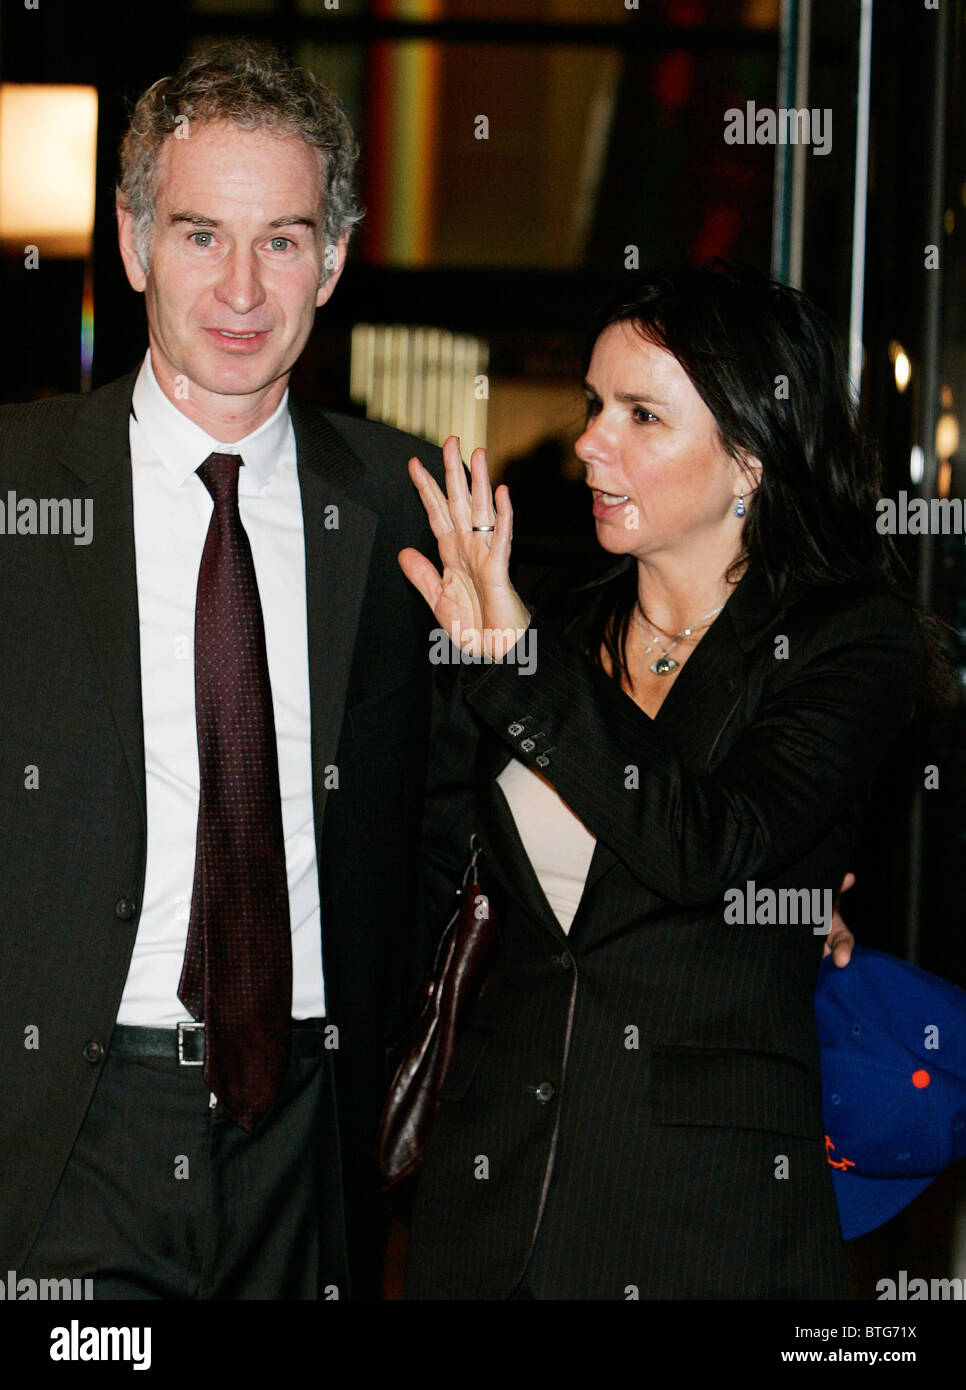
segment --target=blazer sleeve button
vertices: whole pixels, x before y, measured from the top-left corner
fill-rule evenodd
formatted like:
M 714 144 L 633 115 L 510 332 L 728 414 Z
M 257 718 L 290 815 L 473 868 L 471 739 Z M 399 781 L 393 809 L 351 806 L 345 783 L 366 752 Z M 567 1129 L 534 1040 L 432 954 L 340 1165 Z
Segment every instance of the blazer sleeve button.
M 129 921 L 134 917 L 136 910 L 136 905 L 133 899 L 127 896 L 122 896 L 115 902 L 115 913 L 116 917 L 123 921 Z
M 549 1082 L 545 1081 L 535 1088 L 534 1094 L 537 1100 L 542 1104 L 548 1104 L 555 1094 L 555 1087 Z
M 82 1051 L 85 1060 L 92 1064 L 98 1064 L 102 1059 L 104 1054 L 104 1050 L 101 1044 L 95 1040 L 89 1040 L 84 1045 Z

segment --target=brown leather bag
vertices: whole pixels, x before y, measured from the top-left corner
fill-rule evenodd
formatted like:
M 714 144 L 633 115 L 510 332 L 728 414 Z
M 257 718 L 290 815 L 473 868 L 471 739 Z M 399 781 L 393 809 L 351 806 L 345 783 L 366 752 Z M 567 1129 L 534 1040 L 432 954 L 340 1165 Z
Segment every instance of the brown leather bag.
M 438 942 L 431 977 L 425 982 L 416 1017 L 399 1042 L 397 1052 L 400 1058 L 381 1117 L 378 1154 L 386 1202 L 398 1219 L 408 1224 L 421 1164 L 438 1105 L 439 1091 L 466 1017 L 486 987 L 495 963 L 499 941 L 497 920 L 487 898 L 481 891 L 476 870 L 481 849 L 474 834 L 456 906 Z

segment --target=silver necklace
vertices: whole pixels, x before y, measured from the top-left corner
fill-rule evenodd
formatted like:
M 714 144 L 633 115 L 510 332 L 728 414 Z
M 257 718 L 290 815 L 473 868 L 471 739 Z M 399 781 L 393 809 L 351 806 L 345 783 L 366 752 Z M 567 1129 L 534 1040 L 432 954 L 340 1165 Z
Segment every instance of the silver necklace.
M 680 663 L 669 654 L 678 644 L 722 610 L 724 605 L 720 604 L 677 634 L 673 635 L 667 646 L 662 646 L 662 655 L 650 664 L 648 669 L 656 675 L 666 675 L 678 667 Z M 643 648 L 641 666 L 638 679 L 643 672 L 644 664 L 647 657 L 656 645 L 662 645 L 657 636 L 648 644 L 644 627 L 644 616 L 638 602 L 635 607 L 635 617 Z

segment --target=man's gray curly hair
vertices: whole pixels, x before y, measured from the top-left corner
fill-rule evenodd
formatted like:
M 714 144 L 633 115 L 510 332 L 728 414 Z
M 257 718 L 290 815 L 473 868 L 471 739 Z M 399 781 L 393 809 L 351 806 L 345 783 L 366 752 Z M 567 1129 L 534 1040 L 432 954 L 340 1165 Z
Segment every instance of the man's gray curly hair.
M 270 130 L 282 136 L 296 135 L 319 152 L 323 176 L 323 244 L 330 248 L 362 218 L 353 190 L 353 171 L 359 150 L 340 100 L 309 71 L 296 66 L 277 51 L 263 48 L 243 39 L 213 44 L 184 62 L 178 72 L 153 84 L 138 100 L 120 150 L 120 179 L 116 189 L 119 203 L 132 214 L 137 255 L 146 274 L 149 268 L 149 249 L 154 220 L 159 154 L 164 141 L 187 123 L 226 120 L 245 130 Z M 323 280 L 332 268 L 327 256 Z

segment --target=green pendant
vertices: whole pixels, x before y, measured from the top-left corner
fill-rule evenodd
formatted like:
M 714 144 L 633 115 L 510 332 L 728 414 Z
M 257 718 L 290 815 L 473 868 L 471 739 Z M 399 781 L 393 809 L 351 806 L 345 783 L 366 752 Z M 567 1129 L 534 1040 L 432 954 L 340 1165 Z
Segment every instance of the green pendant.
M 654 673 L 658 675 L 666 675 L 678 666 L 678 662 L 668 655 L 663 655 L 650 665 L 649 669 Z

